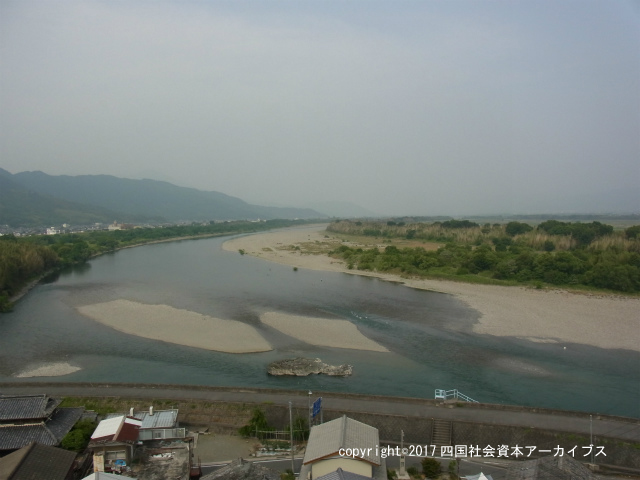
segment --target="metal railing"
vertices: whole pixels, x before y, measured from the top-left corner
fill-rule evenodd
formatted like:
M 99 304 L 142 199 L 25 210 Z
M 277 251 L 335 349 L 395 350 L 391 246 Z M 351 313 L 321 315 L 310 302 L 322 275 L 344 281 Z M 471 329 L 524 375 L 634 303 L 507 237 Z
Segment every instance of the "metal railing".
M 435 389 L 435 399 L 447 400 L 448 399 L 457 399 L 472 403 L 479 403 L 479 402 L 463 394 L 456 389 L 446 391 L 442 389 Z
M 178 438 L 186 438 L 186 428 L 172 428 L 170 429 L 163 429 L 141 430 L 139 432 L 138 440 L 142 441 L 149 440 L 165 439 Z

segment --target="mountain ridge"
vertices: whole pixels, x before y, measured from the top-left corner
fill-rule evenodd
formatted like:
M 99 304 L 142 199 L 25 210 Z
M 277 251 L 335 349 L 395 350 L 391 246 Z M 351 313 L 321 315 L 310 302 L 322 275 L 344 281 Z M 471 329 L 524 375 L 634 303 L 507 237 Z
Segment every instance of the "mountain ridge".
M 178 186 L 168 182 L 149 179 L 136 180 L 106 175 L 52 176 L 41 171 L 23 172 L 13 174 L 1 169 L 0 178 L 7 179 L 33 193 L 71 203 L 75 206 L 87 210 L 98 209 L 121 216 L 160 219 L 167 221 L 202 221 L 221 220 L 293 218 L 322 218 L 326 216 L 309 208 L 266 207 L 250 204 L 240 199 L 220 192 L 199 190 L 192 188 Z

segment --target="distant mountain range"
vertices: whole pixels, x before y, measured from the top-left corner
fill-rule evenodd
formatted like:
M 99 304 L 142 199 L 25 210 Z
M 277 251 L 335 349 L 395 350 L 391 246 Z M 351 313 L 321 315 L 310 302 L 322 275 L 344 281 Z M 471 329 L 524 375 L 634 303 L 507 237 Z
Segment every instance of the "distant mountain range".
M 167 182 L 152 180 L 134 180 L 105 175 L 54 176 L 38 171 L 13 174 L 0 168 L 0 223 L 12 226 L 54 225 L 62 223 L 127 222 L 174 221 L 207 221 L 214 220 L 322 218 L 327 216 L 308 208 L 289 208 L 252 205 L 238 198 L 213 191 L 205 191 L 177 186 Z

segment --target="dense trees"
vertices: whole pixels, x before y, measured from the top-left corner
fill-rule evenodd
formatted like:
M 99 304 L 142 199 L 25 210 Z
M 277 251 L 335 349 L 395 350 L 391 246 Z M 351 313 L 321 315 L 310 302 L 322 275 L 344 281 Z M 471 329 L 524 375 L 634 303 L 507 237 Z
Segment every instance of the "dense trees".
M 516 235 L 526 233 L 532 230 L 534 228 L 527 224 L 515 221 L 507 223 L 505 230 L 508 235 L 512 237 Z
M 538 286 L 545 284 L 557 286 L 586 286 L 624 292 L 640 292 L 640 238 L 629 238 L 629 230 L 634 233 L 633 226 L 624 232 L 613 232 L 613 227 L 597 222 L 582 224 L 547 221 L 537 228 L 508 224 L 504 226 L 479 227 L 465 236 L 446 230 L 441 226 L 413 224 L 406 226 L 411 231 L 417 231 L 415 238 L 431 237 L 437 239 L 454 237 L 457 241 L 449 241 L 436 250 L 428 251 L 421 247 L 408 247 L 386 246 L 382 253 L 378 248 L 364 249 L 342 245 L 331 254 L 344 259 L 351 268 L 448 278 L 460 278 L 471 281 L 532 284 Z M 383 238 L 394 237 L 391 228 L 395 228 L 397 237 L 406 238 L 406 229 L 380 223 L 377 228 L 385 230 Z M 345 221 L 332 224 L 328 229 L 334 232 L 342 232 Z M 368 222 L 360 228 L 377 229 Z M 357 234 L 349 224 L 343 229 Z M 507 225 L 512 226 L 508 234 Z M 516 230 L 523 233 L 513 235 Z
M 0 241 L 0 312 L 10 308 L 9 299 L 19 291 L 29 279 L 60 264 L 58 255 L 51 248 L 20 241 L 12 236 L 1 236 Z
M 595 221 L 589 224 L 577 222 L 573 223 L 567 222 L 562 222 L 555 220 L 548 220 L 538 225 L 538 229 L 546 232 L 552 235 L 568 235 L 574 238 L 582 245 L 588 245 L 596 238 L 611 234 L 613 231 L 613 227 L 609 225 L 605 225 L 599 222 Z

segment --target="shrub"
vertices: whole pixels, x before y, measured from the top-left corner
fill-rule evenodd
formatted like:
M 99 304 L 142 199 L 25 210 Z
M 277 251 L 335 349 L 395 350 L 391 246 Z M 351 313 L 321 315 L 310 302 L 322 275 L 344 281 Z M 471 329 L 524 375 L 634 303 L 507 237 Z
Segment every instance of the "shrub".
M 434 458 L 429 457 L 425 457 L 421 462 L 423 474 L 428 478 L 435 478 L 440 475 L 442 470 L 439 461 Z

